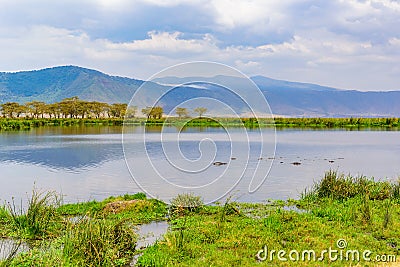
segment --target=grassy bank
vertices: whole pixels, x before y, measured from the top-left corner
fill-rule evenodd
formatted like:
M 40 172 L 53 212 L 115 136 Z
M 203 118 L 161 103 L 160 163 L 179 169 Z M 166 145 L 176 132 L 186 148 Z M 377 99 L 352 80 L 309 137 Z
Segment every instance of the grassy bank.
M 58 119 L 26 119 L 22 118 L 18 119 L 8 119 L 0 118 L 0 130 L 28 130 L 32 128 L 40 127 L 45 126 L 59 126 L 64 127 L 82 125 L 99 125 L 110 126 L 114 125 L 118 126 L 123 125 L 123 119 L 72 119 L 68 118 Z
M 9 259 L 5 266 L 125 266 L 136 252 L 134 248 L 136 237 L 131 225 L 157 220 L 169 220 L 170 229 L 162 240 L 144 250 L 137 263 L 140 266 L 375 266 L 379 264 L 385 266 L 395 259 L 399 263 L 400 241 L 400 182 L 393 183 L 358 177 L 345 176 L 329 170 L 323 179 L 301 195 L 299 199 L 286 201 L 272 200 L 261 203 L 237 203 L 229 200 L 215 205 L 202 205 L 201 198 L 189 194 L 176 196 L 169 206 L 156 200 L 149 200 L 141 193 L 119 197 L 112 197 L 100 202 L 94 201 L 84 203 L 61 205 L 52 193 L 35 195 L 29 203 L 30 211 L 19 213 L 10 204 L 0 208 L 0 234 L 4 237 L 22 238 L 33 244 L 33 249 Z M 330 259 L 328 252 L 321 253 L 330 248 L 333 252 Z M 376 262 L 377 256 L 388 262 Z
M 274 119 L 276 127 L 311 127 L 344 128 L 348 127 L 353 128 L 378 127 L 395 128 L 400 126 L 400 118 L 276 118 Z
M 137 237 L 134 229 L 135 225 L 156 220 L 165 220 L 166 212 L 166 205 L 160 201 L 147 199 L 143 193 L 108 198 L 103 201 L 93 201 L 82 203 L 62 205 L 58 196 L 54 193 L 39 193 L 34 190 L 24 212 L 17 208 L 14 203 L 8 203 L 0 208 L 0 236 L 7 239 L 21 240 L 30 245 L 31 249 L 27 252 L 11 256 L 1 262 L 0 266 L 125 266 L 132 260 L 135 250 Z M 18 250 L 18 243 L 14 249 Z
M 144 118 L 138 118 L 126 120 L 116 118 L 92 119 L 72 119 L 68 118 L 54 119 L 27 119 L 23 118 L 15 119 L 0 118 L 0 130 L 28 130 L 35 127 L 48 126 L 65 126 L 88 125 L 99 125 L 110 126 L 115 125 L 120 126 L 124 124 L 129 125 L 138 125 L 157 126 L 168 125 L 182 127 L 237 127 L 269 127 L 273 126 L 278 127 L 317 128 L 348 128 L 352 129 L 365 128 L 384 128 L 397 130 L 400 125 L 400 118 L 282 118 L 266 119 L 242 118 L 238 119 L 234 118 L 196 118 L 190 119 L 170 118 L 152 119 L 148 120 Z
M 375 266 L 381 262 L 375 261 L 377 256 L 388 262 L 398 259 L 400 244 L 400 183 L 392 184 L 388 182 L 375 182 L 364 177 L 346 177 L 333 172 L 328 172 L 322 181 L 315 185 L 309 192 L 305 192 L 299 200 L 279 201 L 272 201 L 262 204 L 254 204 L 227 202 L 219 206 L 204 206 L 194 211 L 182 208 L 171 221 L 171 230 L 166 235 L 164 240 L 147 249 L 139 261 L 139 266 L 356 266 Z M 347 252 L 350 259 L 334 260 L 335 253 L 331 260 L 327 254 L 319 261 L 322 252 L 330 248 L 346 256 Z M 368 250 L 372 251 L 366 258 L 372 261 L 366 261 L 361 254 Z M 316 261 L 310 253 L 310 261 L 307 252 L 312 249 L 316 254 Z M 337 241 L 340 245 L 347 244 L 342 250 L 338 248 Z M 354 255 L 355 251 L 359 251 L 360 260 Z M 278 251 L 283 251 L 281 255 L 281 260 L 277 257 Z M 301 256 L 306 251 L 304 260 Z M 387 266 L 385 261 L 382 266 Z

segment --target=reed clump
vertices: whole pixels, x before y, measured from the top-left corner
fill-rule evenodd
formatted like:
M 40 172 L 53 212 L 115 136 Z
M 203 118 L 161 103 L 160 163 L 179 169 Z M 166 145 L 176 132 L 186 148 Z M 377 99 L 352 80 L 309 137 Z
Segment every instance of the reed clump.
M 328 197 L 333 199 L 340 200 L 351 198 L 360 195 L 367 195 L 369 200 L 382 200 L 392 198 L 398 198 L 399 184 L 388 182 L 390 181 L 376 181 L 372 178 L 368 178 L 364 176 L 357 176 L 355 177 L 350 175 L 338 174 L 337 171 L 329 170 L 325 174 L 322 180 L 314 184 L 312 190 L 304 194 L 303 198 L 305 197 L 324 198 Z
M 8 203 L 5 210 L 3 210 L 3 215 L 5 212 L 5 216 L 2 216 L 9 224 L 12 229 L 21 237 L 31 239 L 41 239 L 49 237 L 56 236 L 63 226 L 62 218 L 57 211 L 57 209 L 61 204 L 61 198 L 56 193 L 52 191 L 44 193 L 34 189 L 28 201 L 27 206 L 24 210 L 21 204 L 18 208 L 14 200 L 10 203 Z
M 117 262 L 125 261 L 134 253 L 137 238 L 133 226 L 123 220 L 109 220 L 105 218 L 97 218 L 85 217 L 75 224 L 70 225 L 63 239 L 63 254 L 66 260 L 74 266 L 115 266 Z

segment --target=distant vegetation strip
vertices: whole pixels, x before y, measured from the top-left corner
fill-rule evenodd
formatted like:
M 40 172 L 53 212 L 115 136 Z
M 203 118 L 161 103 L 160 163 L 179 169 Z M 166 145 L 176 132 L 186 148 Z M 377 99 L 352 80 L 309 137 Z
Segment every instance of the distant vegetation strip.
M 332 128 L 339 127 L 400 127 L 400 118 L 274 118 L 275 126 L 280 127 L 325 127 Z
M 278 128 L 310 128 L 315 129 L 338 128 L 348 128 L 352 129 L 365 128 L 386 128 L 396 130 L 400 127 L 400 118 L 283 118 L 265 119 L 245 118 L 182 118 L 174 117 L 154 119 L 149 119 L 141 117 L 129 118 L 112 117 L 110 118 L 0 118 L 0 130 L 28 130 L 32 128 L 44 126 L 77 126 L 82 125 L 114 126 L 131 125 L 156 126 L 161 126 L 166 125 L 182 127 L 268 127 L 274 126 Z
M 173 110 L 175 117 L 165 116 L 163 106 L 147 107 L 140 109 L 136 106 L 129 106 L 125 103 L 117 103 L 111 104 L 94 101 L 88 101 L 82 100 L 75 96 L 70 98 L 63 99 L 62 101 L 50 104 L 38 101 L 34 101 L 23 104 L 12 102 L 8 102 L 0 105 L 0 130 L 14 130 L 29 129 L 33 127 L 46 126 L 52 125 L 57 126 L 83 125 L 87 124 L 108 125 L 138 124 L 151 126 L 166 125 L 204 127 L 233 127 L 237 126 L 254 127 L 266 127 L 270 126 L 283 127 L 315 128 L 374 127 L 386 127 L 395 128 L 400 126 L 400 118 L 287 118 L 283 117 L 267 118 L 233 118 L 213 117 L 207 114 L 207 108 L 201 107 L 197 107 L 191 111 L 187 108 L 179 107 Z M 142 116 L 137 116 L 140 110 Z M 191 118 L 190 114 L 197 114 Z

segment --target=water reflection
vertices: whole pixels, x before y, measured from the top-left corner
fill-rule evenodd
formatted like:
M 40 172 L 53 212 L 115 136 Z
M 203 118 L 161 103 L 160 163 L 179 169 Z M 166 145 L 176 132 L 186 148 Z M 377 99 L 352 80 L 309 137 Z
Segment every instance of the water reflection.
M 228 167 L 231 172 L 230 179 L 237 179 L 242 173 L 244 164 L 253 169 L 259 164 L 267 166 L 273 161 L 271 171 L 266 181 L 255 194 L 247 194 L 248 187 L 251 177 L 246 173 L 231 193 L 241 201 L 249 201 L 260 202 L 269 198 L 284 199 L 289 197 L 297 198 L 301 192 L 322 177 L 323 173 L 330 169 L 355 175 L 361 174 L 379 179 L 396 179 L 400 174 L 400 131 L 367 131 L 286 129 L 277 131 L 277 148 L 274 160 L 271 155 L 253 155 L 247 160 L 247 143 L 237 138 L 234 132 L 231 136 L 233 142 L 240 143 L 238 151 L 231 155 L 230 142 L 223 138 L 224 129 L 211 127 L 199 128 L 185 128 L 180 137 L 179 147 L 182 154 L 176 153 L 164 154 L 161 148 L 174 144 L 174 134 L 180 127 L 170 127 L 164 131 L 163 146 L 159 143 L 161 127 L 156 126 L 148 128 L 147 145 L 148 153 L 139 153 L 135 146 L 141 139 L 137 137 L 143 130 L 142 126 L 132 126 L 129 137 L 124 139 L 133 148 L 126 152 L 128 159 L 136 161 L 140 164 L 148 155 L 154 158 L 155 166 L 162 170 L 166 170 L 169 181 L 179 185 L 203 185 L 212 177 L 221 173 Z M 39 188 L 56 190 L 67 196 L 66 201 L 85 201 L 89 199 L 102 199 L 109 196 L 142 191 L 132 179 L 126 166 L 122 144 L 121 127 L 43 127 L 24 132 L 0 132 L 0 200 L 9 200 L 13 197 L 24 200 L 35 182 Z M 195 162 L 201 157 L 199 141 L 207 135 L 214 140 L 217 148 L 214 161 L 228 162 L 228 165 L 220 166 L 211 165 L 192 179 L 186 174 L 176 175 L 166 159 L 167 155 L 173 160 L 180 156 L 194 162 L 173 161 L 184 169 L 198 166 L 199 171 L 205 162 Z M 167 191 L 156 180 L 152 186 L 161 192 Z M 210 152 L 214 147 L 204 143 L 203 152 Z M 143 168 L 137 172 L 147 176 L 150 170 Z M 255 140 L 248 145 L 257 147 L 261 145 L 260 141 Z M 166 192 L 172 199 L 177 192 Z M 298 161 L 301 165 L 292 165 Z M 262 129 L 267 133 L 269 129 Z
M 89 127 L 84 135 L 78 135 L 83 132 L 82 128 L 76 128 L 68 129 L 55 127 L 53 132 L 48 129 L 38 129 L 30 133 L 10 133 L 0 135 L 0 162 L 6 162 L 28 164 L 43 166 L 51 169 L 77 172 L 82 171 L 88 168 L 93 168 L 102 164 L 107 161 L 122 159 L 123 157 L 120 132 L 116 129 L 111 130 L 116 134 L 110 134 L 110 126 L 103 129 Z

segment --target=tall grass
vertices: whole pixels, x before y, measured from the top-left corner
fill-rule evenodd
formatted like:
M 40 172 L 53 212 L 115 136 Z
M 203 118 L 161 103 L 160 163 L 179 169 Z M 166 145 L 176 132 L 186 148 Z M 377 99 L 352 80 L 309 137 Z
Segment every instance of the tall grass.
M 63 252 L 67 262 L 69 262 L 74 266 L 114 266 L 118 263 L 124 264 L 128 263 L 127 257 L 134 252 L 137 238 L 132 226 L 120 220 L 108 220 L 104 218 L 100 219 L 85 217 L 76 224 L 71 224 L 66 234 L 63 239 Z
M 337 127 L 400 127 L 400 118 L 274 118 L 275 124 L 277 126 L 283 126 L 306 127 L 330 127 L 328 128 Z
M 9 213 L 6 206 L 2 205 L 4 206 L 0 206 L 0 224 L 7 222 L 8 216 L 9 218 Z
M 196 211 L 200 209 L 204 204 L 200 196 L 196 196 L 192 193 L 182 193 L 184 194 L 179 194 L 175 197 L 172 199 L 170 203 L 171 207 L 170 211 L 174 213 L 182 213 L 187 210 L 188 211 Z
M 58 118 L 49 119 L 49 118 L 40 119 L 22 118 L 16 118 L 12 119 L 4 118 L 0 118 L 0 130 L 28 130 L 35 127 L 48 126 L 63 126 L 86 125 L 102 125 L 109 126 L 114 125 L 119 126 L 123 125 L 124 120 L 119 118 L 88 119 Z
M 349 175 L 339 174 L 335 171 L 331 170 L 326 172 L 322 180 L 314 184 L 313 188 L 308 192 L 303 193 L 302 198 L 324 198 L 328 197 L 333 199 L 340 200 L 351 198 L 360 195 L 366 195 L 371 200 L 382 200 L 392 198 L 398 198 L 399 184 L 391 183 L 387 181 L 374 181 L 374 179 L 361 176 L 354 177 Z
M 56 236 L 62 225 L 62 219 L 57 210 L 61 203 L 61 198 L 54 192 L 41 193 L 34 189 L 25 209 L 21 206 L 17 207 L 14 200 L 7 205 L 7 216 L 11 227 L 22 237 L 33 239 L 41 239 L 47 237 Z

